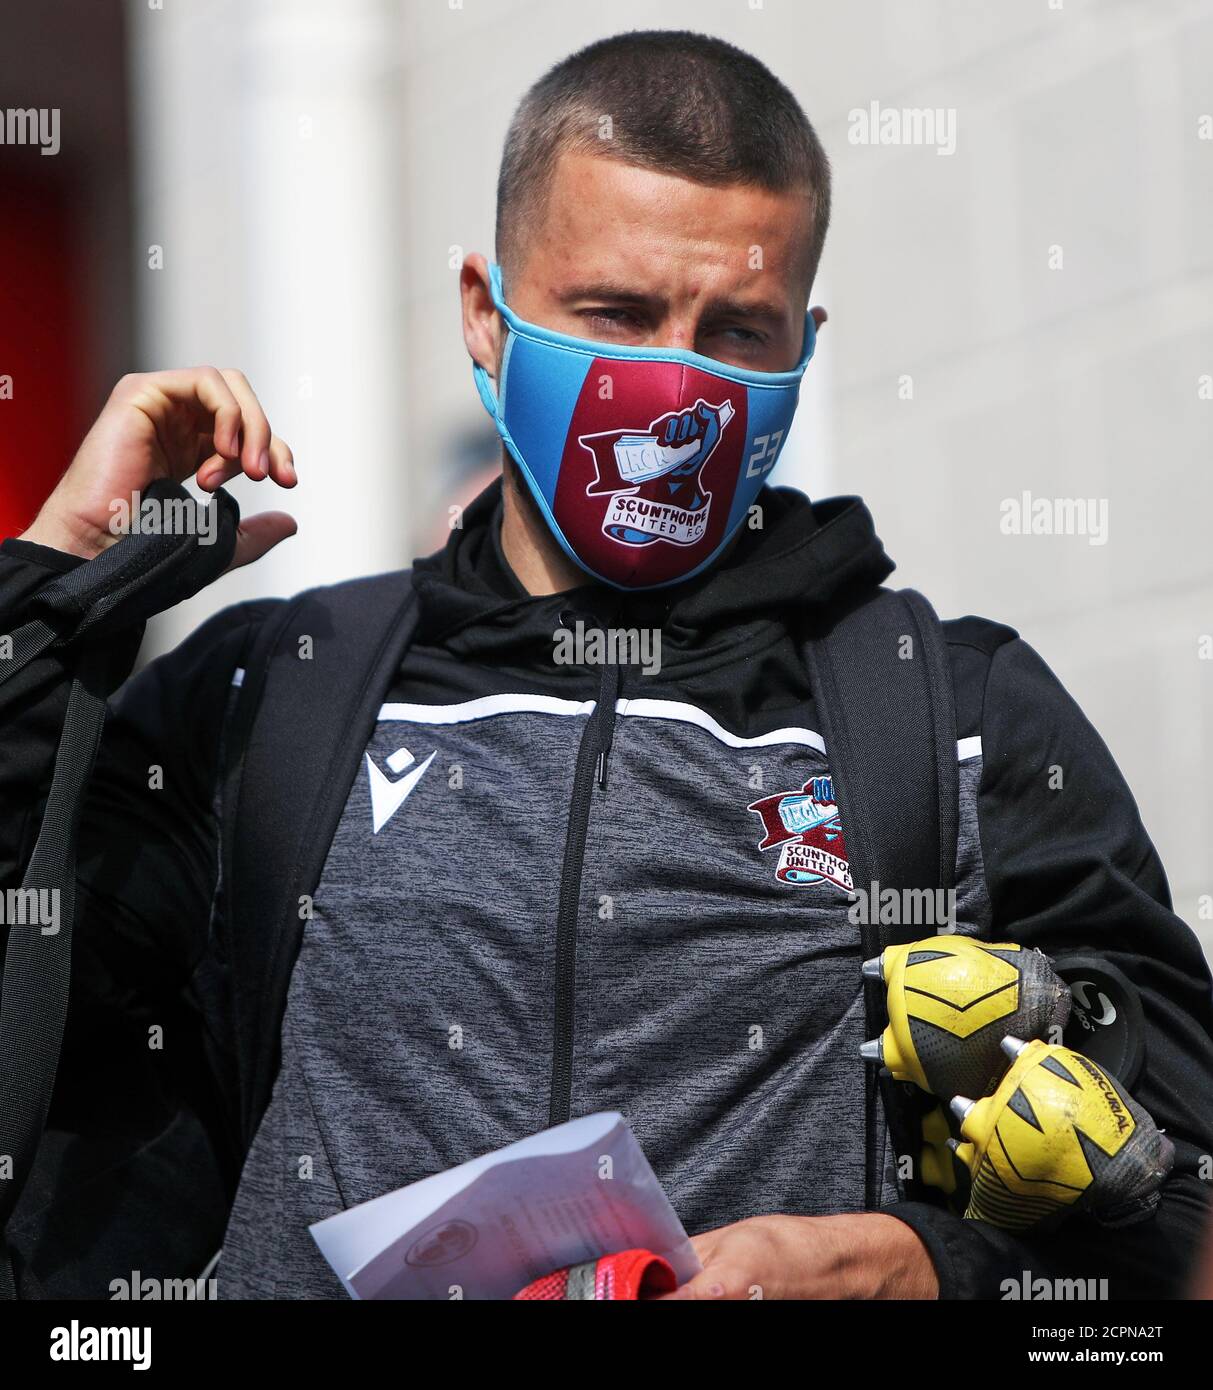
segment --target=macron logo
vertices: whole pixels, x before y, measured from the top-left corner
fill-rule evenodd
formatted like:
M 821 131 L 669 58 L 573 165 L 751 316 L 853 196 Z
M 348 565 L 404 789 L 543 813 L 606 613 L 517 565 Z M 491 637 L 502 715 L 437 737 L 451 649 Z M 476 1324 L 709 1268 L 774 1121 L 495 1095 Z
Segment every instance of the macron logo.
M 396 781 L 389 780 L 367 753 L 366 757 L 372 805 L 373 833 L 377 834 L 396 812 L 422 778 L 436 754 L 436 749 L 421 763 L 414 766 Z M 393 773 L 401 773 L 415 761 L 409 749 L 402 747 L 388 757 L 387 766 Z

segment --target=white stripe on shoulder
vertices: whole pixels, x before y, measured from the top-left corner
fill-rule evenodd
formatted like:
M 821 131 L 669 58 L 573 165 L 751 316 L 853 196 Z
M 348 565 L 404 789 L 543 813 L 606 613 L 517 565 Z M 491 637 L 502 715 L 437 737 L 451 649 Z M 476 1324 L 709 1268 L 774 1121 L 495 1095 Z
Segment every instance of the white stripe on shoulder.
M 507 713 L 542 713 L 560 715 L 590 715 L 595 707 L 595 701 L 574 701 L 536 694 L 509 693 L 488 696 L 452 705 L 439 705 L 404 703 L 387 703 L 381 707 L 378 717 L 380 721 L 401 721 L 432 725 L 452 724 L 477 720 Z
M 379 722 L 406 722 L 427 725 L 450 725 L 514 713 L 534 713 L 561 716 L 589 716 L 595 708 L 595 700 L 576 701 L 538 694 L 504 693 L 453 704 L 386 703 L 379 709 Z M 744 737 L 732 733 L 705 711 L 688 703 L 646 698 L 618 699 L 615 710 L 622 717 L 664 720 L 692 725 L 701 729 L 731 748 L 745 748 L 792 744 L 808 747 L 825 754 L 825 741 L 817 731 L 801 727 L 783 727 L 758 736 Z M 957 742 L 957 761 L 965 761 L 981 754 L 981 737 L 970 737 Z
M 736 748 L 767 746 L 778 744 L 796 744 L 811 747 L 824 754 L 825 746 L 821 734 L 805 728 L 784 727 L 759 736 L 743 737 L 729 732 L 705 711 L 687 703 L 642 698 L 617 701 L 617 713 L 626 716 L 667 720 L 691 724 L 703 729 L 728 746 Z
M 509 693 L 484 697 L 453 705 L 434 705 L 407 703 L 385 703 L 377 716 L 381 722 L 399 721 L 431 725 L 443 725 L 472 721 L 507 713 L 539 713 L 563 716 L 590 715 L 595 707 L 595 701 L 575 701 L 534 694 Z M 703 710 L 686 703 L 651 699 L 619 699 L 615 707 L 620 716 L 670 720 L 695 725 L 731 747 L 754 747 L 785 743 L 800 744 L 824 751 L 824 743 L 819 734 L 808 729 L 786 728 L 750 738 L 733 735 Z
M 231 686 L 237 688 L 242 687 L 245 677 L 245 669 L 239 667 L 234 670 L 231 681 Z

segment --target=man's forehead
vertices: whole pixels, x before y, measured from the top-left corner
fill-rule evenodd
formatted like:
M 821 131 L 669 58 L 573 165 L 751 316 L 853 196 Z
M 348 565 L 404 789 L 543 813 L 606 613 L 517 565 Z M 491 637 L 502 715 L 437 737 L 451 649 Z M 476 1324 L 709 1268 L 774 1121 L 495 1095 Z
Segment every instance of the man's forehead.
M 685 294 L 688 279 L 708 279 L 710 292 L 754 293 L 754 281 L 795 275 L 805 261 L 812 234 L 812 200 L 806 189 L 782 193 L 748 184 L 709 185 L 678 175 L 646 168 L 604 155 L 567 151 L 556 160 L 544 202 L 531 226 L 529 267 L 556 288 L 556 282 L 613 285 L 621 291 L 665 280 L 677 270 Z

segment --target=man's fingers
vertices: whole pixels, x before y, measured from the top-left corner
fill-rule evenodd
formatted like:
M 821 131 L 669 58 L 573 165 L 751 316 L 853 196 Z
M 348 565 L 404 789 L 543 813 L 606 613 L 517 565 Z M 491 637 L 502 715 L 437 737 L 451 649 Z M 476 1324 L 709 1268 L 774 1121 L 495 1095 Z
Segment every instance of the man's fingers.
M 718 1242 L 720 1234 L 719 1229 L 699 1234 L 690 1238 L 690 1244 L 702 1267 L 699 1273 L 672 1292 L 659 1295 L 659 1299 L 674 1299 L 691 1300 L 708 1297 L 706 1288 L 720 1284 L 719 1275 L 714 1272 L 709 1278 L 708 1271 L 711 1267 L 714 1248 Z M 723 1297 L 723 1294 L 709 1295 L 715 1297 Z
M 726 1288 L 718 1273 L 701 1272 L 672 1292 L 660 1295 L 660 1300 L 718 1300 L 727 1298 Z
M 272 435 L 268 419 L 256 395 L 244 374 L 237 369 L 223 369 L 221 375 L 240 405 L 243 424 L 243 436 L 240 460 L 245 475 L 257 480 L 270 476 L 272 462 L 270 454 Z
M 205 491 L 211 492 L 245 471 L 242 458 L 228 460 L 213 452 L 209 457 L 205 458 L 198 470 L 197 481 Z M 276 436 L 272 436 L 269 451 L 271 461 L 270 476 L 283 487 L 294 487 L 298 481 L 291 450 L 287 444 Z
M 293 487 L 297 479 L 290 447 L 274 436 L 262 406 L 244 374 L 237 369 L 195 368 L 125 377 L 114 390 L 118 400 L 142 410 L 153 423 L 170 462 L 174 478 L 180 481 L 193 470 L 202 488 L 212 491 L 241 472 L 255 481 L 271 477 L 282 486 Z M 185 407 L 197 421 L 197 448 L 192 458 L 177 456 L 171 430 L 164 429 L 172 406 Z
M 700 1300 L 723 1299 L 729 1297 L 728 1286 L 730 1281 L 728 1268 L 713 1258 L 713 1251 L 719 1239 L 719 1231 L 711 1231 L 691 1238 L 691 1244 L 702 1267 L 698 1273 L 672 1292 L 660 1296 L 665 1299 L 684 1300 Z
M 280 486 L 293 487 L 297 482 L 297 478 L 292 451 L 285 441 L 274 435 L 271 439 L 269 451 L 270 459 L 270 475 Z
M 211 366 L 183 370 L 160 372 L 143 377 L 126 378 L 119 389 L 129 380 L 135 389 L 135 403 L 140 404 L 139 395 L 144 391 L 150 392 L 149 401 L 155 403 L 155 393 L 159 392 L 171 402 L 199 408 L 207 416 L 216 452 L 226 458 L 236 458 L 240 456 L 243 414 L 241 405 L 228 383 L 218 370 Z
M 207 492 L 214 492 L 225 483 L 242 473 L 243 469 L 240 460 L 227 460 L 216 453 L 207 458 L 198 469 L 196 479 L 200 487 Z
M 283 540 L 295 534 L 297 527 L 295 520 L 287 513 L 274 511 L 258 513 L 246 517 L 239 523 L 235 552 L 228 570 L 238 568 L 253 562 Z

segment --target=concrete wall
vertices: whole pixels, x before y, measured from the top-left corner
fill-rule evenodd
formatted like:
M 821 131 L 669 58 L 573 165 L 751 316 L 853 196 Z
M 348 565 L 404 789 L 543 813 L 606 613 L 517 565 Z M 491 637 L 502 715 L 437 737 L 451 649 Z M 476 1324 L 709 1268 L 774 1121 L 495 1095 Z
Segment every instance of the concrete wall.
M 299 533 L 250 568 L 235 572 L 154 624 L 144 654 L 169 648 L 215 609 L 254 595 L 291 592 L 350 576 L 395 568 L 407 560 L 412 498 L 405 469 L 401 393 L 412 343 L 402 328 L 399 297 L 403 260 L 399 208 L 409 189 L 401 179 L 399 7 L 384 0 L 196 0 L 159 9 L 130 0 L 127 17 L 134 78 L 132 126 L 137 160 L 135 273 L 140 370 L 202 363 L 244 369 L 277 432 L 294 450 L 301 482 L 290 494 L 239 478 L 230 487 L 245 510 L 288 509 L 299 522 Z
M 240 82 L 267 81 L 277 97 L 241 98 L 254 135 L 236 184 L 265 225 L 234 224 L 203 252 L 243 263 L 256 319 L 252 362 L 288 399 L 283 428 L 303 429 L 302 473 L 333 487 L 341 533 L 365 531 L 320 567 L 351 572 L 433 545 L 444 505 L 459 486 L 451 462 L 490 444 L 459 335 L 455 272 L 463 250 L 491 250 L 494 182 L 504 128 L 520 94 L 550 63 L 593 38 L 634 27 L 690 27 L 718 34 L 754 52 L 792 86 L 829 148 L 836 172 L 836 214 L 815 296 L 832 314 L 806 385 L 804 413 L 782 475 L 811 493 L 861 492 L 905 582 L 924 589 L 945 617 L 976 611 L 1019 627 L 1079 699 L 1123 767 L 1170 873 L 1178 909 L 1213 949 L 1213 812 L 1206 782 L 1213 759 L 1213 659 L 1201 659 L 1200 638 L 1213 633 L 1211 401 L 1200 379 L 1213 371 L 1213 141 L 1199 123 L 1213 119 L 1213 7 L 1205 0 L 875 0 L 843 5 L 834 0 L 614 0 L 610 7 L 537 0 L 332 6 L 364 26 L 344 83 L 313 97 L 325 44 L 349 45 L 349 35 L 316 5 L 256 0 L 252 27 L 231 17 Z M 335 410 L 364 412 L 355 459 L 336 430 L 317 431 L 289 400 L 302 335 L 319 311 L 334 334 Z M 1038 499 L 1088 499 L 1107 512 L 1106 544 L 1084 535 L 1005 535 L 1003 504 L 1027 491 Z M 955 146 L 851 143 L 853 110 L 929 108 L 955 113 Z M 356 104 L 359 131 L 339 137 L 358 174 L 308 161 L 287 137 L 266 138 L 267 121 L 306 107 L 349 121 L 343 102 Z M 295 240 L 314 233 L 302 223 L 337 190 L 366 204 L 348 215 L 370 247 L 363 268 L 329 264 L 349 230 L 301 260 Z M 200 341 L 166 310 L 146 317 L 152 357 L 198 357 Z M 163 185 L 163 154 L 154 158 L 149 197 L 180 216 L 179 186 Z M 311 581 L 300 558 L 256 581 L 273 589 Z M 358 290 L 347 314 L 336 311 L 339 274 Z M 172 109 L 182 94 L 161 76 L 156 109 Z M 287 83 L 272 38 L 293 56 Z M 325 534 L 336 524 L 317 513 L 308 523 Z
M 924 589 L 945 617 L 973 611 L 1018 626 L 1074 693 L 1119 759 L 1169 871 L 1177 907 L 1213 950 L 1213 796 L 1213 660 L 1200 658 L 1200 637 L 1213 631 L 1213 404 L 1199 379 L 1213 370 L 1213 141 L 1201 138 L 1200 118 L 1213 112 L 1213 5 L 1169 0 L 1140 4 L 1087 0 L 869 0 L 865 3 L 613 3 L 608 7 L 527 1 L 469 4 L 463 9 L 405 6 L 405 133 L 409 186 L 404 326 L 413 349 L 407 384 L 414 441 L 430 459 L 453 428 L 477 417 L 458 329 L 449 247 L 490 248 L 494 181 L 506 121 L 525 86 L 562 55 L 593 38 L 634 27 L 690 27 L 720 35 L 754 52 L 793 88 L 829 149 L 835 170 L 835 217 L 814 298 L 832 313 L 807 382 L 799 439 L 781 475 L 815 495 L 855 491 L 866 497 L 903 581 Z M 851 111 L 879 107 L 954 110 L 955 153 L 939 154 L 934 146 L 853 144 Z M 1027 491 L 1039 498 L 1084 498 L 1106 507 L 1106 544 L 1082 535 L 1005 535 L 1003 503 Z

